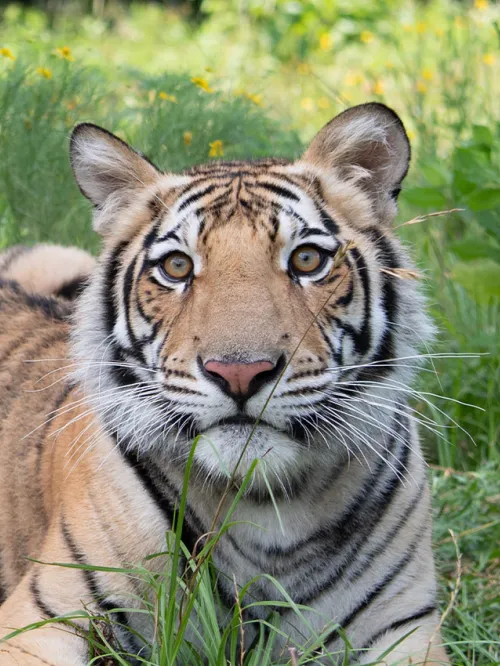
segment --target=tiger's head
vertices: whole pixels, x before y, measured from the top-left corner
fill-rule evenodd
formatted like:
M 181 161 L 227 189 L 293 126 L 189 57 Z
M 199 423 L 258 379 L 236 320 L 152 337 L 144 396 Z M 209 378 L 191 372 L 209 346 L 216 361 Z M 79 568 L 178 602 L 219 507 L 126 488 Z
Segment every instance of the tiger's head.
M 185 464 L 194 437 L 200 435 L 194 460 L 202 474 L 217 483 L 239 463 L 238 475 L 243 477 L 254 459 L 262 459 L 267 482 L 283 487 L 326 464 L 343 462 L 350 453 L 372 446 L 374 422 L 382 434 L 390 416 L 388 407 L 401 398 L 397 386 L 407 386 L 415 363 L 398 359 L 410 358 L 430 330 L 414 281 L 400 279 L 396 269 L 412 266 L 391 230 L 399 190 L 408 168 L 411 148 L 399 117 L 385 105 L 370 103 L 342 112 L 320 131 L 301 159 L 209 163 L 178 174 L 164 173 L 115 136 L 92 124 L 77 125 L 71 139 L 71 162 L 78 185 L 94 206 L 94 229 L 104 237 L 104 250 L 88 288 L 80 299 L 74 327 L 74 351 L 79 368 L 77 375 L 107 429 L 125 450 L 167 457 L 171 464 Z

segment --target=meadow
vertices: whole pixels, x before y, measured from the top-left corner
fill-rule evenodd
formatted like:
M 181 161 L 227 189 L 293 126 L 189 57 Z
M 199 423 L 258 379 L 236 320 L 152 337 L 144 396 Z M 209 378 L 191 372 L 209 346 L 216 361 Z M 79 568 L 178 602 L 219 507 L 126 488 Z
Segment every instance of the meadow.
M 3 8 L 0 24 L 0 249 L 16 243 L 48 241 L 79 245 L 97 253 L 100 244 L 91 230 L 89 207 L 72 180 L 67 155 L 69 130 L 77 121 L 89 120 L 117 133 L 165 169 L 177 170 L 210 159 L 299 155 L 305 144 L 326 121 L 348 106 L 370 100 L 384 101 L 401 115 L 413 145 L 413 164 L 401 195 L 397 230 L 414 255 L 439 333 L 431 352 L 448 357 L 431 360 L 421 378 L 414 406 L 436 422 L 436 431 L 423 431 L 435 506 L 435 544 L 441 583 L 445 638 L 455 663 L 466 666 L 500 664 L 500 340 L 500 76 L 500 6 L 479 0 L 472 3 L 431 0 L 427 3 L 358 1 L 208 0 L 198 21 L 191 20 L 181 11 L 150 3 L 115 4 L 84 16 L 73 4 L 54 16 L 12 4 Z M 206 609 L 207 634 L 219 649 L 209 653 L 209 664 L 226 664 L 220 645 L 234 638 L 217 634 L 208 564 L 200 579 L 198 603 Z M 195 660 L 174 662 L 183 638 L 169 620 L 177 611 L 163 608 L 163 641 L 147 664 L 202 663 Z M 129 663 L 107 644 L 101 625 L 95 622 L 93 639 L 99 646 L 93 663 Z M 271 665 L 264 637 L 244 664 Z M 169 577 L 152 583 L 160 600 Z M 308 654 L 282 663 L 307 664 Z M 435 216 L 429 214 L 454 209 L 453 213 Z M 237 608 L 232 633 L 238 629 Z M 106 652 L 116 661 L 104 661 Z

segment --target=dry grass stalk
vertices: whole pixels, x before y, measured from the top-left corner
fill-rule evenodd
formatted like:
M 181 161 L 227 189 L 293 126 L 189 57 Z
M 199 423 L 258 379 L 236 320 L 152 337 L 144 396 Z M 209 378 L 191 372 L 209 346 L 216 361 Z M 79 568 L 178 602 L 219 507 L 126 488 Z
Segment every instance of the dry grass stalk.
M 382 272 L 394 277 L 401 279 L 410 279 L 415 280 L 422 279 L 423 276 L 417 271 L 403 268 L 392 268 L 382 267 L 379 269 L 381 273 Z
M 410 220 L 396 226 L 394 229 L 398 229 L 398 228 L 411 225 L 418 224 L 430 218 L 438 217 L 458 212 L 462 212 L 466 209 L 458 208 L 454 208 L 447 210 L 434 212 L 422 215 L 416 216 Z

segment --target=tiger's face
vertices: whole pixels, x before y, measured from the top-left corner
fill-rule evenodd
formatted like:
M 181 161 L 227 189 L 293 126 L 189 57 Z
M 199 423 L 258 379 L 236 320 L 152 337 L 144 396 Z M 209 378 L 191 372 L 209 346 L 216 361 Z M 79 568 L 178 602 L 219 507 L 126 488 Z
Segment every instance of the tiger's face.
M 384 106 L 370 103 L 344 112 L 319 133 L 301 160 L 213 163 L 179 174 L 164 174 L 114 136 L 92 125 L 78 125 L 72 137 L 72 163 L 79 186 L 96 206 L 95 225 L 105 238 L 105 249 L 98 269 L 80 302 L 75 329 L 75 349 L 80 368 L 78 374 L 107 427 L 122 448 L 164 456 L 172 463 L 184 464 L 196 435 L 195 462 L 205 477 L 223 481 L 238 466 L 237 478 L 245 475 L 254 459 L 260 459 L 267 481 L 283 487 L 329 461 L 338 464 L 350 454 L 357 431 L 367 444 L 362 406 L 352 401 L 362 392 L 373 394 L 385 382 L 406 380 L 407 370 L 391 365 L 390 360 L 413 353 L 422 307 L 412 284 L 404 283 L 392 272 L 409 262 L 388 228 L 395 212 L 395 199 L 408 165 L 409 147 L 403 127 L 396 115 Z

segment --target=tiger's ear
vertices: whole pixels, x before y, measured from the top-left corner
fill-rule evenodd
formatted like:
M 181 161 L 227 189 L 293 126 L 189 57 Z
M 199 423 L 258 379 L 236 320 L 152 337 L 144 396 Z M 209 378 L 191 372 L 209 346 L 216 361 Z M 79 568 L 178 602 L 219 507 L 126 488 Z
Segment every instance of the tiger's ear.
M 94 219 L 94 228 L 97 232 L 105 234 L 110 228 L 120 210 L 132 201 L 134 196 L 139 190 L 148 188 L 154 183 L 160 174 L 156 167 L 122 140 L 100 127 L 89 123 L 77 124 L 73 131 L 70 140 L 70 160 L 74 176 L 81 191 L 95 206 Z
M 396 113 L 381 103 L 367 103 L 348 109 L 337 116 L 318 133 L 301 159 L 312 164 L 327 172 L 332 170 L 342 179 L 355 181 L 370 197 L 373 203 L 375 213 L 383 220 L 393 217 L 396 211 L 395 202 L 400 191 L 402 181 L 407 173 L 411 154 L 409 140 L 402 122 Z

